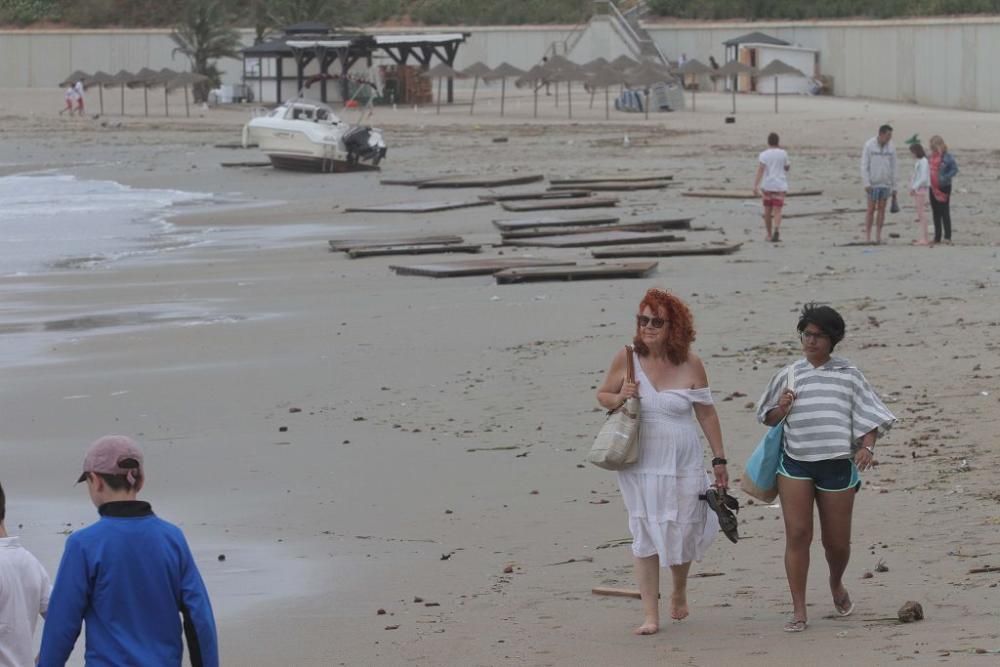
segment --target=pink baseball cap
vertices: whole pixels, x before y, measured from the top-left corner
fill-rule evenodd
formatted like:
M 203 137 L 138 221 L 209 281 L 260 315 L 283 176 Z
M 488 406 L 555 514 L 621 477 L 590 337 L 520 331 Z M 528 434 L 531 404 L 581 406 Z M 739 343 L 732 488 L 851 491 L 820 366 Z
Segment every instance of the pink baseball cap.
M 76 483 L 85 482 L 88 472 L 126 476 L 130 483 L 134 484 L 142 475 L 143 455 L 137 444 L 130 437 L 119 435 L 108 435 L 98 439 L 89 446 L 83 464 L 83 471 Z

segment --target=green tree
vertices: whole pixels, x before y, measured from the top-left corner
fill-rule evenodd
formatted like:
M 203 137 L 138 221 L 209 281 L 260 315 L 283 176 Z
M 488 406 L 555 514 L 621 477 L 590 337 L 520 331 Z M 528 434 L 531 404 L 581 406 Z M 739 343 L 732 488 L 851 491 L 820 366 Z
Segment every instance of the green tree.
M 239 34 L 232 26 L 231 17 L 223 0 L 188 0 L 183 7 L 181 16 L 170 37 L 177 45 L 172 54 L 181 53 L 189 58 L 193 72 L 207 76 L 209 81 L 194 85 L 194 98 L 196 103 L 206 101 L 210 89 L 219 85 L 221 81 L 221 74 L 215 62 L 221 58 L 237 58 L 242 45 Z
M 356 5 L 364 3 L 358 3 L 354 0 L 264 0 L 267 15 L 271 28 L 278 29 L 301 22 L 318 22 L 327 24 L 334 29 L 354 24 L 356 16 Z

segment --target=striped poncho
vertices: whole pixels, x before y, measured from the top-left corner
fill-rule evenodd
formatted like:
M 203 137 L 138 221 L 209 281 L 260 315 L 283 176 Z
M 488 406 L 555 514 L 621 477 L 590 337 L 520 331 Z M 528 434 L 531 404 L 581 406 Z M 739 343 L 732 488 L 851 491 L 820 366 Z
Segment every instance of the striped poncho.
M 816 461 L 850 458 L 858 447 L 863 436 L 874 430 L 880 438 L 891 428 L 896 419 L 873 390 L 859 369 L 843 358 L 831 357 L 825 364 L 815 369 L 804 357 L 777 372 L 771 380 L 757 404 L 757 417 L 762 424 L 768 412 L 777 406 L 779 397 L 788 384 L 789 369 L 794 369 L 794 390 L 797 396 L 784 424 L 784 448 L 790 458 L 802 461 Z

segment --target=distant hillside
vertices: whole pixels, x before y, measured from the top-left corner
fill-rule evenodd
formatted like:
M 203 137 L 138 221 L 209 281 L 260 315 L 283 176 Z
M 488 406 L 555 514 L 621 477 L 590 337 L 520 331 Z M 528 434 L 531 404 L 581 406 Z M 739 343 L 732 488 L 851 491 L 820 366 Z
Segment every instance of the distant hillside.
M 187 2 L 217 2 L 227 6 L 237 26 L 271 29 L 306 20 L 324 21 L 336 27 L 381 24 L 408 25 L 502 25 L 558 23 L 574 24 L 588 18 L 593 9 L 593 0 L 0 0 L 0 25 L 54 25 L 91 28 L 120 27 L 171 27 Z M 728 19 L 758 20 L 862 17 L 879 18 L 914 16 L 1000 13 L 1000 0 L 648 0 L 647 4 L 653 16 L 711 20 Z M 619 0 L 618 5 L 624 8 L 632 5 L 638 0 Z

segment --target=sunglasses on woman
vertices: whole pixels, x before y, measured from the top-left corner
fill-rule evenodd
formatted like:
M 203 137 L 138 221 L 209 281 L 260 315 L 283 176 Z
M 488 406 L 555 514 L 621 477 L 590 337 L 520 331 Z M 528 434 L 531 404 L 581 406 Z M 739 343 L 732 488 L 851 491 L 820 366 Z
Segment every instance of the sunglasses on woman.
M 666 322 L 666 319 L 655 317 L 651 318 L 643 315 L 636 315 L 637 323 L 639 327 L 648 327 L 658 329 L 664 326 Z

